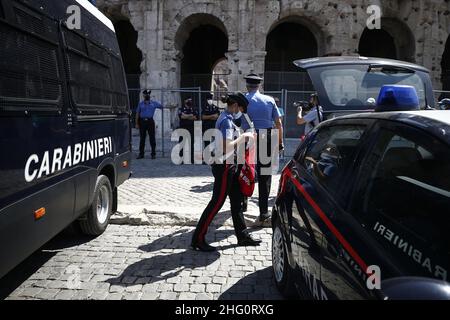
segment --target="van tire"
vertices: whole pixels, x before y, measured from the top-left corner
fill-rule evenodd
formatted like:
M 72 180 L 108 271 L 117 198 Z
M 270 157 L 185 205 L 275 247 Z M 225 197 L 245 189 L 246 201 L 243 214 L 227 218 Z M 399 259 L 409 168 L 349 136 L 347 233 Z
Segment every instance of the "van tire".
M 79 221 L 79 225 L 83 233 L 89 235 L 98 236 L 104 233 L 109 223 L 113 208 L 113 193 L 110 181 L 107 176 L 101 175 L 97 179 L 94 193 L 93 202 L 87 211 Z

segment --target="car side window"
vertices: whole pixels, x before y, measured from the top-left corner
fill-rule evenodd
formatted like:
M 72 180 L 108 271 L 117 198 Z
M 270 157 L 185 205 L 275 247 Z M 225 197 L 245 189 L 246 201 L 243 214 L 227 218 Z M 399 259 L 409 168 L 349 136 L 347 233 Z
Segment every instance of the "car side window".
M 355 155 L 362 137 L 367 126 L 361 125 L 338 125 L 336 126 L 326 127 L 318 131 L 311 142 L 301 162 L 301 164 L 310 174 L 320 184 L 330 192 L 334 196 L 338 196 L 339 186 L 342 182 L 341 179 L 346 169 L 351 163 Z
M 361 182 L 360 190 L 364 190 L 359 210 L 363 222 L 385 249 L 392 254 L 401 257 L 419 271 L 414 275 L 425 275 L 447 280 L 447 271 L 449 267 L 450 249 L 450 176 L 450 149 L 441 142 L 431 137 L 424 139 L 422 135 L 383 129 L 371 156 L 372 160 L 368 160 L 369 166 L 364 169 L 368 178 Z

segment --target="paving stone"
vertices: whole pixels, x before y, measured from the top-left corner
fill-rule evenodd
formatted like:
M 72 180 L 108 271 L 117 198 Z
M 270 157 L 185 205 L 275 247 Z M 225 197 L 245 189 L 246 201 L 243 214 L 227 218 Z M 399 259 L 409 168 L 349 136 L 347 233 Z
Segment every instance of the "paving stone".
M 208 293 L 199 293 L 197 294 L 195 299 L 198 300 L 213 300 L 213 295 Z
M 123 296 L 123 294 L 121 293 L 111 293 L 107 295 L 106 300 L 122 300 Z
M 46 300 L 53 300 L 60 290 L 58 289 L 52 289 L 46 288 L 46 289 L 39 292 L 35 297 L 39 299 Z
M 176 300 L 178 295 L 176 292 L 164 292 L 160 295 L 159 299 L 164 300 Z
M 208 284 L 206 287 L 206 292 L 211 293 L 217 293 L 221 291 L 221 286 L 219 285 L 212 284 Z
M 155 300 L 159 299 L 160 293 L 152 292 L 144 292 L 141 297 L 141 300 Z
M 206 286 L 203 284 L 194 284 L 190 286 L 190 292 L 197 293 L 205 292 Z
M 77 292 L 74 290 L 61 290 L 55 297 L 54 299 L 57 300 L 68 300 L 73 299 Z

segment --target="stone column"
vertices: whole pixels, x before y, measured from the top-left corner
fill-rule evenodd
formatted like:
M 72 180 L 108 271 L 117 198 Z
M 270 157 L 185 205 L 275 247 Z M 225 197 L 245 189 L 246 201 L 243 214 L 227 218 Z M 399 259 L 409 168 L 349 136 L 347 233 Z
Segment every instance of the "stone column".
M 170 70 L 172 66 L 170 66 L 171 61 L 168 55 L 164 51 L 164 44 L 163 21 L 164 15 L 163 2 L 159 0 L 153 0 L 149 1 L 129 1 L 130 12 L 132 17 L 131 21 L 138 31 L 138 47 L 142 50 L 143 60 L 141 66 L 142 73 L 140 80 L 141 88 L 148 88 L 153 89 L 152 95 L 154 99 L 163 102 L 165 109 L 162 111 L 156 111 L 155 116 L 157 138 L 166 137 L 170 137 L 171 129 L 171 115 L 170 106 L 173 104 L 170 98 L 165 94 L 163 98 L 161 89 L 168 88 L 171 74 Z
M 244 77 L 250 73 L 255 73 L 262 76 L 264 75 L 266 51 L 235 51 L 233 52 L 228 52 L 227 57 L 231 73 L 229 77 L 229 91 L 246 91 L 246 85 Z

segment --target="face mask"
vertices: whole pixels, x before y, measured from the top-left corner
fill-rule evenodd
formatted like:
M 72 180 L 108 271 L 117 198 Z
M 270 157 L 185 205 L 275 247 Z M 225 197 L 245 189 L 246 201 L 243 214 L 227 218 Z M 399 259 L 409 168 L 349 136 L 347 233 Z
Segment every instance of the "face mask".
M 238 119 L 242 116 L 242 112 L 238 111 L 240 112 L 234 113 L 234 119 Z
M 210 106 L 211 105 L 213 104 L 213 100 L 207 100 L 207 102 Z

